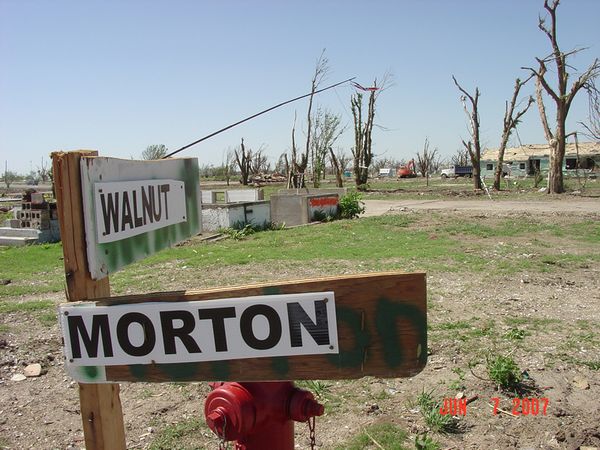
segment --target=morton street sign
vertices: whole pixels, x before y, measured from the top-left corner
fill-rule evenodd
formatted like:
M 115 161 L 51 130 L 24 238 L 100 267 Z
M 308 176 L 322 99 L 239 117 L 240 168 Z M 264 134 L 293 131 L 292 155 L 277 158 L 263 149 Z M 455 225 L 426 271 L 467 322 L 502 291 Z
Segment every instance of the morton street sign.
M 68 368 L 83 366 L 136 365 L 170 364 L 250 358 L 337 353 L 338 349 L 334 296 L 332 291 L 300 294 L 261 296 L 185 302 L 161 302 L 141 303 L 113 306 L 97 306 L 93 303 L 67 304 L 60 306 L 59 310 L 65 345 L 65 354 Z M 77 378 L 78 370 L 68 370 Z

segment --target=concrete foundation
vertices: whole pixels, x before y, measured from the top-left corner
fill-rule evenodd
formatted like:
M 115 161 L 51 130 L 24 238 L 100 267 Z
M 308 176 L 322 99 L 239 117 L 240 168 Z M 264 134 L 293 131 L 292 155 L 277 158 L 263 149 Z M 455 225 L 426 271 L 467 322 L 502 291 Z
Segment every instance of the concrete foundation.
M 264 193 L 263 189 L 239 189 L 235 190 L 201 190 L 202 203 L 205 204 L 225 203 L 256 202 L 264 200 Z
M 339 205 L 339 198 L 337 193 L 301 194 L 297 195 L 294 193 L 275 194 L 271 196 L 271 222 L 278 224 L 284 224 L 287 226 L 293 226 L 305 224 L 313 221 L 320 220 L 328 216 L 336 217 Z
M 242 227 L 246 224 L 251 224 L 259 226 L 263 226 L 271 223 L 270 206 L 269 201 L 259 201 L 255 202 L 232 203 L 220 204 L 202 204 L 202 231 L 217 231 L 221 228 L 227 228 Z

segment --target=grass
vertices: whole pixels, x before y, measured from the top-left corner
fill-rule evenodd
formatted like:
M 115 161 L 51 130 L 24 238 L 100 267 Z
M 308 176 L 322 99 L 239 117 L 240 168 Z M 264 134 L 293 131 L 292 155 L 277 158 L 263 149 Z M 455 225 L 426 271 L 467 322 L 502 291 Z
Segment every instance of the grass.
M 47 312 L 55 307 L 54 302 L 46 300 L 42 300 L 38 301 L 15 302 L 11 301 L 0 301 L 0 313 L 32 312 L 36 312 L 40 311 Z
M 387 450 L 406 450 L 407 448 L 404 444 L 408 437 L 407 433 L 392 423 L 376 423 L 366 427 L 360 432 L 351 438 L 350 440 L 335 447 L 336 450 L 354 450 L 377 449 L 383 448 Z
M 194 449 L 199 448 L 195 445 L 191 444 L 188 446 L 182 442 L 188 441 L 193 442 L 196 435 L 202 430 L 208 429 L 203 417 L 196 417 L 175 424 L 169 425 L 162 429 L 149 447 L 150 450 L 181 450 Z
M 552 272 L 585 267 L 600 260 L 600 225 L 587 219 L 564 223 L 535 219 L 505 219 L 474 223 L 466 220 L 460 223 L 439 213 L 416 215 L 406 214 L 337 221 L 316 226 L 267 231 L 245 235 L 243 240 L 229 239 L 214 243 L 196 243 L 167 249 L 110 276 L 114 294 L 131 292 L 132 286 L 139 286 L 133 291 L 142 292 L 165 289 L 165 283 L 182 278 L 181 267 L 189 273 L 208 269 L 218 271 L 247 265 L 271 267 L 285 266 L 290 273 L 297 267 L 322 267 L 331 274 L 354 272 L 398 270 L 406 271 L 492 273 L 499 275 L 519 273 L 523 271 Z M 0 298 L 64 291 L 64 271 L 60 244 L 15 248 L 0 247 L 1 278 L 12 280 L 9 284 L 0 286 Z M 555 253 L 555 243 L 545 245 L 544 236 L 564 241 L 561 253 Z M 523 247 L 522 237 L 536 235 L 537 244 L 529 240 L 530 247 Z

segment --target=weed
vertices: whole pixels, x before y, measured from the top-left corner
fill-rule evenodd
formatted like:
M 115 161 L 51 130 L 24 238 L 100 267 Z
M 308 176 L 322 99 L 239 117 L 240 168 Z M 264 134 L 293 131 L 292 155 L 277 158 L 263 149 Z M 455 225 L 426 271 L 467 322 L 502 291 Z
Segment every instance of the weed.
M 442 405 L 441 401 L 435 400 L 433 395 L 433 391 L 426 392 L 428 391 L 423 390 L 416 399 L 416 403 L 427 426 L 434 431 L 444 433 L 455 431 L 457 424 L 456 419 L 449 415 L 443 415 L 439 412 Z
M 508 390 L 515 390 L 522 380 L 522 375 L 517 365 L 511 356 L 498 355 L 494 356 L 489 355 L 486 359 L 486 366 L 489 379 L 502 388 Z
M 511 328 L 505 335 L 506 338 L 510 340 L 523 340 L 526 336 L 530 334 L 530 333 L 525 330 L 517 328 Z
M 331 388 L 331 384 L 318 380 L 305 380 L 303 381 L 298 381 L 297 384 L 301 387 L 311 392 L 319 399 L 324 399 L 330 392 Z
M 225 228 L 220 228 L 219 232 L 228 236 L 235 240 L 241 240 L 250 235 L 255 233 L 255 230 L 251 224 L 246 224 L 242 229 L 236 229 L 235 227 Z
M 11 328 L 8 325 L 4 324 L 0 324 L 0 332 L 6 332 L 10 331 Z
M 336 450 L 352 450 L 379 449 L 383 448 L 387 450 L 405 450 L 406 448 L 402 443 L 407 440 L 407 433 L 395 425 L 390 423 L 377 423 L 366 427 L 349 441 L 340 445 L 336 446 Z
M 464 384 L 466 372 L 462 369 L 458 367 L 452 369 L 452 373 L 453 371 L 457 376 L 458 374 L 458 379 L 451 381 L 448 386 L 450 390 L 456 391 L 465 389 L 465 382 Z
M 427 433 L 416 435 L 415 440 L 415 450 L 440 450 L 441 446 L 438 442 L 433 440 Z

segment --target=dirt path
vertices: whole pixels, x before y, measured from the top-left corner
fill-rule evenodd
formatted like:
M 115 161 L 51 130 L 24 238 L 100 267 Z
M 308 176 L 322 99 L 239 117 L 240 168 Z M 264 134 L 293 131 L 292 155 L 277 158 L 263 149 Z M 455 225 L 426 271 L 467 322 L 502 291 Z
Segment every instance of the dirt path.
M 549 213 L 561 212 L 573 214 L 600 214 L 600 199 L 584 198 L 574 198 L 570 196 L 568 198 L 552 199 L 541 201 L 511 201 L 483 199 L 479 200 L 365 200 L 365 216 L 375 216 L 384 214 L 388 212 L 407 210 L 446 210 L 457 211 L 461 210 L 493 212 L 516 212 Z

